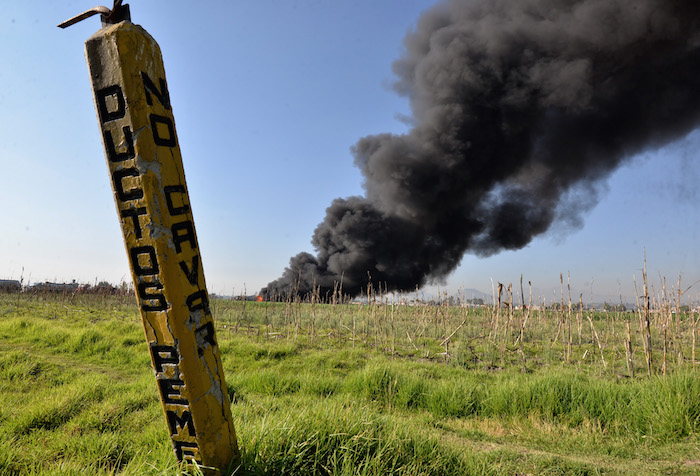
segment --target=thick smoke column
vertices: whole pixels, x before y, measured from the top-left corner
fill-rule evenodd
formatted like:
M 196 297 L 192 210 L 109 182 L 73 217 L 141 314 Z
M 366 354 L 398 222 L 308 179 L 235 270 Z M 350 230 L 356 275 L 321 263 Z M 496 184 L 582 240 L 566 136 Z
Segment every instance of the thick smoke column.
M 381 135 L 365 137 L 354 146 L 355 163 L 364 173 L 366 196 L 334 200 L 312 238 L 317 257 L 304 252 L 292 258 L 282 277 L 262 289 L 263 295 L 282 295 L 294 291 L 304 294 L 319 286 L 322 295 L 342 282 L 343 293 L 358 294 L 370 279 L 393 290 L 411 290 L 431 280 L 443 278 L 456 268 L 466 251 L 483 256 L 523 247 L 556 222 L 575 223 L 596 201 L 593 184 L 611 173 L 622 161 L 645 148 L 659 146 L 690 132 L 700 121 L 700 3 L 695 0 L 455 0 L 440 3 L 420 17 L 416 30 L 406 35 L 404 56 L 394 64 L 397 91 L 410 99 L 415 127 L 407 135 Z

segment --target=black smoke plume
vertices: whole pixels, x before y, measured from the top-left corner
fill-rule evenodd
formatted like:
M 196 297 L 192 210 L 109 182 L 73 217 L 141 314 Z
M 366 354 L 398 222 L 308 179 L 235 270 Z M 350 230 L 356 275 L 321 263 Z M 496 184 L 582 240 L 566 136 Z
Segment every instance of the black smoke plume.
M 484 256 L 524 247 L 536 236 L 546 232 L 553 223 L 578 223 L 583 213 L 596 203 L 594 183 L 605 177 L 628 158 L 646 148 L 661 146 L 690 132 L 700 121 L 700 2 L 693 0 L 457 0 L 441 2 L 421 16 L 415 29 L 406 35 L 404 56 L 394 63 L 397 92 L 409 98 L 413 115 L 412 129 L 405 135 L 384 134 L 362 138 L 353 148 L 355 163 L 364 175 L 365 197 L 338 198 L 329 206 L 325 220 L 317 227 L 311 241 L 318 255 L 302 253 L 292 258 L 282 277 L 268 284 L 261 294 L 271 297 L 320 289 L 321 296 L 342 282 L 342 292 L 355 295 L 371 280 L 393 290 L 409 290 L 450 274 L 466 252 Z

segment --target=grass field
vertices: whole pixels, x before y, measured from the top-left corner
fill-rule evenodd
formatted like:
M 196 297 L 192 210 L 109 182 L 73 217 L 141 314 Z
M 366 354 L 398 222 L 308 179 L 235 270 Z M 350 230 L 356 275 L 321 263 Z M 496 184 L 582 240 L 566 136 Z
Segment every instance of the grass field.
M 516 305 L 512 290 L 503 286 L 497 300 L 502 305 L 473 308 L 448 305 L 448 301 L 422 305 L 402 305 L 394 295 L 370 295 L 370 304 L 304 302 L 252 302 L 218 299 L 212 303 L 243 461 L 232 472 L 238 475 L 351 475 L 700 474 L 700 381 L 696 354 L 698 314 L 682 310 L 672 298 L 649 299 L 639 312 L 595 312 L 567 299 L 554 311 Z M 175 462 L 138 313 L 133 296 L 37 295 L 18 293 L 0 296 L 0 474 L 176 474 L 181 470 Z

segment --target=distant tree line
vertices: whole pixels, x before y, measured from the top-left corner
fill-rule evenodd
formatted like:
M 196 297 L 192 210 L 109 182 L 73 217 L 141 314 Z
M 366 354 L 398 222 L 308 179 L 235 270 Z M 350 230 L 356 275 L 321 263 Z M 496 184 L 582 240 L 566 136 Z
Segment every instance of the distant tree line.
M 75 280 L 69 283 L 63 283 L 47 282 L 35 283 L 25 286 L 20 281 L 14 280 L 0 280 L 0 293 L 24 292 L 28 292 L 36 294 L 48 293 L 53 294 L 61 294 L 65 293 L 72 294 L 89 294 L 112 295 L 134 295 L 133 287 L 124 281 L 118 285 L 114 285 L 106 281 L 101 281 L 94 285 L 77 283 Z

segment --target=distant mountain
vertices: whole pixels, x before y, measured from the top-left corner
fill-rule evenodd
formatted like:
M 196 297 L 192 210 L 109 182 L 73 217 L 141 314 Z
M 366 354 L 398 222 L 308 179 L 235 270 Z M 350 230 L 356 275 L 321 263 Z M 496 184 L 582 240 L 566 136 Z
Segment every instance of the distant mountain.
M 460 289 L 456 296 L 465 299 L 482 299 L 485 301 L 491 301 L 492 297 L 491 293 L 485 293 L 481 291 L 474 288 L 469 288 L 465 289 Z

